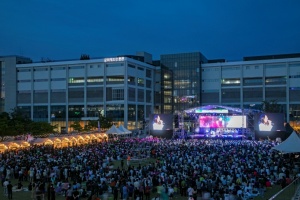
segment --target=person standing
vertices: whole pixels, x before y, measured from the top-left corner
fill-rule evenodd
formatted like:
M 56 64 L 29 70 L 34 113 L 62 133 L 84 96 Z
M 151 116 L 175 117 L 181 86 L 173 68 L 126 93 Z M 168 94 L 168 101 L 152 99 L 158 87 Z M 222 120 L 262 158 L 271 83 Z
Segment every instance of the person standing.
M 193 197 L 195 192 L 192 186 L 190 185 L 187 190 L 187 191 L 189 197 Z
M 53 184 L 51 184 L 50 191 L 51 200 L 55 200 L 55 196 L 56 196 L 55 192 L 55 188 L 54 188 Z
M 10 181 L 9 182 L 7 186 L 8 198 L 8 199 L 12 199 L 12 189 L 13 187 Z
M 121 167 L 123 170 L 124 166 L 124 160 L 122 158 L 121 163 Z
M 119 191 L 118 187 L 114 187 L 113 192 L 113 198 L 114 196 L 113 200 L 118 200 L 118 195 Z
M 147 184 L 146 183 L 145 192 L 145 200 L 150 200 L 150 191 L 151 189 L 149 185 Z
M 7 186 L 9 183 L 8 179 L 6 179 L 3 184 L 4 190 L 4 195 L 7 196 L 8 196 L 7 187 Z
M 127 200 L 128 198 L 128 185 L 124 185 L 122 189 L 122 194 L 123 194 L 122 198 L 123 200 Z

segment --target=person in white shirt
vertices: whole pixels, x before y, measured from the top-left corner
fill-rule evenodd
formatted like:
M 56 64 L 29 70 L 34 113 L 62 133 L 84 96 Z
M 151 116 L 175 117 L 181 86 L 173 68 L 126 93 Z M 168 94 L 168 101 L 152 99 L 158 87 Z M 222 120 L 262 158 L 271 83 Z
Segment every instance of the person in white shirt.
M 187 192 L 189 197 L 193 197 L 194 193 L 195 195 L 195 191 L 190 185 L 188 189 L 187 190 Z
M 7 187 L 7 186 L 9 183 L 8 179 L 6 179 L 3 184 L 4 190 L 4 195 L 7 196 L 8 196 Z
M 172 200 L 174 195 L 174 189 L 170 184 L 168 187 L 168 195 L 170 200 Z
M 159 115 L 157 115 L 154 119 L 153 126 L 153 130 L 163 130 L 164 124 L 162 120 L 161 120 Z
M 263 115 L 262 113 L 259 119 L 259 131 L 271 131 L 273 127 L 273 124 L 271 120 L 270 121 L 267 115 L 263 113 Z

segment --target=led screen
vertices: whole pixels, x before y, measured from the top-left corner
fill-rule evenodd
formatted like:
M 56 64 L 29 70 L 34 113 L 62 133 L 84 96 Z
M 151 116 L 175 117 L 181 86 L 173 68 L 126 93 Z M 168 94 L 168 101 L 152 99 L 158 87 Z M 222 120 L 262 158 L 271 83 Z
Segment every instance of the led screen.
M 149 118 L 150 120 L 150 125 L 149 123 L 150 129 L 150 130 L 154 130 L 158 131 L 165 130 L 173 130 L 173 115 L 171 114 L 151 114 Z
M 200 127 L 203 128 L 247 128 L 247 117 L 245 116 L 200 116 L 199 121 Z
M 258 131 L 264 132 L 275 131 L 285 131 L 284 122 L 284 114 L 282 113 L 260 113 L 255 116 L 255 130 Z

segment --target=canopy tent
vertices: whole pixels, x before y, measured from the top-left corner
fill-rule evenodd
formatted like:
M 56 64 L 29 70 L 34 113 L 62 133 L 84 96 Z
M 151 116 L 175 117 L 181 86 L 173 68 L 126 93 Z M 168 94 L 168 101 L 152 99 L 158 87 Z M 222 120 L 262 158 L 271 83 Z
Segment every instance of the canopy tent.
M 7 147 L 7 149 L 13 149 L 11 150 L 17 149 L 21 146 L 20 145 L 13 141 L 9 141 L 7 142 L 2 142 L 1 144 Z
M 47 138 L 38 138 L 32 141 L 33 146 L 34 145 L 53 145 L 53 141 L 51 139 Z
M 278 145 L 272 148 L 273 149 L 279 151 L 283 153 L 296 153 L 300 152 L 300 137 L 294 130 L 291 135 L 284 141 Z
M 133 133 L 127 129 L 122 125 L 120 125 L 118 129 L 124 133 L 129 134 Z
M 120 131 L 114 124 L 110 129 L 106 131 L 106 134 L 119 134 L 120 135 L 124 133 L 123 131 L 122 133 L 121 129 Z
M 16 140 L 13 142 L 17 144 L 21 147 L 30 147 L 30 143 L 24 140 Z

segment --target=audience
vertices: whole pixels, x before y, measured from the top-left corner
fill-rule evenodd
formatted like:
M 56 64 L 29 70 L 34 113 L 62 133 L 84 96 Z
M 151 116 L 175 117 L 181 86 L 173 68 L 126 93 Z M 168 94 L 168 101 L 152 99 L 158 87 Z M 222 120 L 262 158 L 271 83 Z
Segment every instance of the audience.
M 77 199 L 89 196 L 89 199 L 106 198 L 108 193 L 113 194 L 117 197 L 119 192 L 122 199 L 144 199 L 149 200 L 150 194 L 156 193 L 156 197 L 163 198 L 167 196 L 171 199 L 178 194 L 194 200 L 198 196 L 208 195 L 216 200 L 220 198 L 227 199 L 238 197 L 263 195 L 265 188 L 277 184 L 283 188 L 293 180 L 293 168 L 296 158 L 288 155 L 282 155 L 270 149 L 277 143 L 270 141 L 203 139 L 162 139 L 150 137 L 148 138 L 126 138 L 89 144 L 57 149 L 47 146 L 36 146 L 25 149 L 5 152 L 1 156 L 0 166 L 3 185 L 7 186 L 8 181 L 14 178 L 19 180 L 18 188 L 23 188 L 22 181 L 28 180 L 35 195 L 44 194 L 50 187 L 51 197 L 55 199 L 55 195 L 63 195 L 71 199 Z M 149 157 L 153 159 L 145 159 L 143 164 L 136 166 L 131 165 L 135 158 L 143 159 Z M 123 162 L 121 167 L 112 167 L 112 161 Z M 124 167 L 124 160 L 130 157 L 130 162 Z M 5 195 L 9 192 L 4 187 Z M 28 175 L 23 175 L 25 170 Z

